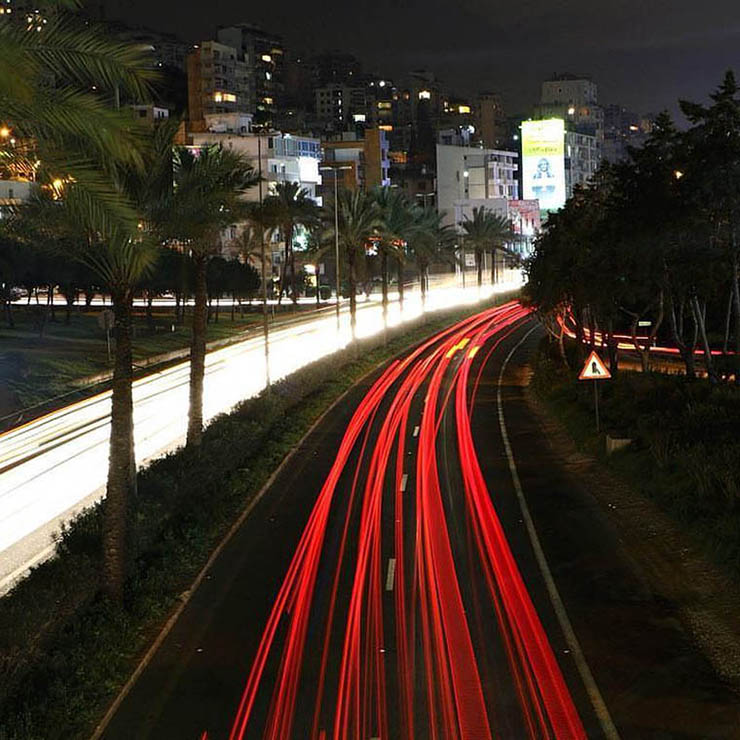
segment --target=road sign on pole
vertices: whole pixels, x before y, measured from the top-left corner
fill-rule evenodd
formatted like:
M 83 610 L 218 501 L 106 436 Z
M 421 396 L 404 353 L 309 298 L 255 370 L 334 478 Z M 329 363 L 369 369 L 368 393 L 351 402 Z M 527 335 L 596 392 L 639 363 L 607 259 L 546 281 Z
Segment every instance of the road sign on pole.
M 592 351 L 586 361 L 579 376 L 579 380 L 592 380 L 594 389 L 594 402 L 596 426 L 597 434 L 600 430 L 599 409 L 598 401 L 599 401 L 598 385 L 597 381 L 611 379 L 611 374 L 595 351 Z
M 611 378 L 611 374 L 595 351 L 592 351 L 587 359 L 579 376 L 579 380 L 603 380 Z

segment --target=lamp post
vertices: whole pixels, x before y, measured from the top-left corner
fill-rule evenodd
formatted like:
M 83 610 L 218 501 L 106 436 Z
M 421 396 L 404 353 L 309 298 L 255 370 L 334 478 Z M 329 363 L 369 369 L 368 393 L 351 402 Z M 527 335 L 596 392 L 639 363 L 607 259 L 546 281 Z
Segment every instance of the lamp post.
M 258 152 L 258 170 L 259 182 L 258 180 L 260 214 L 258 227 L 260 231 L 261 265 L 261 274 L 263 309 L 263 324 L 266 386 L 268 390 L 270 387 L 269 352 L 269 327 L 267 307 L 266 264 L 266 249 L 264 237 L 264 228 L 262 208 L 263 204 L 263 188 L 262 169 L 261 140 L 262 136 L 260 132 L 257 134 Z
M 339 258 L 338 214 L 338 171 L 343 170 L 351 170 L 352 166 L 346 165 L 344 166 L 332 167 L 328 166 L 320 167 L 320 171 L 332 171 L 334 176 L 334 200 L 335 222 L 335 268 L 336 272 L 335 281 L 336 303 L 336 321 L 337 333 L 340 329 L 340 281 Z M 319 288 L 319 280 L 317 275 L 317 291 Z

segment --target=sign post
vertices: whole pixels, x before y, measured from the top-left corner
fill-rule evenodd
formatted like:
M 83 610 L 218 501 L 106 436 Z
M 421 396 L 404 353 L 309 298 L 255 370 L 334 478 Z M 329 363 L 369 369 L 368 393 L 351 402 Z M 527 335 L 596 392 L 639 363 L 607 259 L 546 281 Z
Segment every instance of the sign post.
M 115 322 L 115 315 L 113 311 L 109 309 L 104 309 L 98 316 L 97 321 L 101 329 L 105 330 L 106 336 L 108 362 L 110 365 L 111 357 L 110 334 Z
M 594 391 L 594 402 L 596 426 L 597 434 L 600 430 L 599 408 L 598 403 L 599 399 L 598 382 L 596 381 L 611 379 L 611 374 L 595 351 L 592 351 L 586 361 L 578 379 L 581 380 L 592 380 Z

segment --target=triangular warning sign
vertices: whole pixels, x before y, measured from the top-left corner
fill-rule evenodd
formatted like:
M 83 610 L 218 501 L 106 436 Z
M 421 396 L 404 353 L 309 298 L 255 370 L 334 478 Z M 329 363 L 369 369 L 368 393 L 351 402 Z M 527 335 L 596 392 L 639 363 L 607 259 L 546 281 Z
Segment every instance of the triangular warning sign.
M 598 380 L 611 378 L 611 374 L 595 351 L 592 351 L 587 359 L 579 376 L 579 380 Z

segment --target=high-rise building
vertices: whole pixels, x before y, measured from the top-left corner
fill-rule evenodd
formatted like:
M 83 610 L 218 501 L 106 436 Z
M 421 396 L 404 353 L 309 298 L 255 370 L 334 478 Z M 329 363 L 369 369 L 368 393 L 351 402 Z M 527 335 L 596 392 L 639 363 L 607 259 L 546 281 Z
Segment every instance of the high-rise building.
M 391 182 L 389 175 L 390 166 L 388 144 L 385 131 L 376 127 L 365 129 L 361 134 L 356 132 L 344 132 L 322 142 L 324 158 L 321 166 L 346 169 L 338 169 L 336 174 L 342 184 L 351 189 L 367 189 L 377 186 L 389 186 Z M 325 184 L 325 188 L 331 187 L 334 181 L 329 178 Z
M 251 24 L 240 24 L 221 28 L 217 32 L 217 40 L 236 49 L 241 59 L 247 66 L 253 95 L 255 119 L 256 125 L 266 129 L 271 127 L 279 107 L 283 104 L 284 86 L 283 72 L 284 60 L 284 46 L 280 37 Z
M 518 156 L 516 152 L 460 146 L 452 146 L 436 144 L 437 172 L 437 207 L 439 212 L 445 214 L 445 222 L 451 224 L 459 223 L 458 216 L 474 205 L 485 205 L 486 201 L 496 199 L 519 199 L 518 184 L 516 173 L 518 166 Z
M 354 86 L 336 83 L 314 89 L 316 119 L 336 131 L 342 131 L 346 128 L 358 125 L 371 125 L 375 120 L 374 111 L 371 105 L 372 100 L 369 87 L 361 84 Z
M 496 149 L 507 145 L 507 136 L 508 130 L 506 117 L 500 95 L 492 92 L 481 92 L 478 97 L 475 115 L 475 123 L 479 137 L 485 147 Z
M 214 41 L 204 41 L 193 50 L 187 59 L 189 123 L 192 131 L 207 131 L 206 119 L 208 115 L 246 113 L 251 111 L 251 100 L 246 63 L 240 59 L 237 50 L 233 47 Z
M 611 104 L 604 108 L 604 137 L 603 156 L 606 161 L 616 163 L 627 158 L 629 147 L 641 147 L 651 132 L 654 119 L 653 115 L 641 116 L 620 105 Z
M 559 204 L 551 206 L 556 208 L 562 205 L 562 198 L 570 198 L 576 186 L 588 183 L 599 167 L 603 156 L 604 130 L 604 110 L 598 103 L 598 87 L 587 75 L 560 74 L 544 81 L 542 85 L 540 102 L 534 107 L 533 120 L 544 124 L 562 122 L 559 126 L 558 154 L 537 158 L 535 143 L 530 148 L 529 156 L 524 152 L 524 169 L 536 159 L 539 163 L 532 176 L 539 177 L 536 186 L 542 189 L 545 175 L 557 172 L 560 186 L 564 185 L 564 192 L 556 188 L 560 198 L 553 200 L 551 192 L 543 201 Z M 530 181 L 524 181 L 524 193 L 527 198 L 530 188 L 536 187 Z M 554 131 L 555 128 L 545 126 L 542 131 Z M 551 166 L 546 172 L 543 168 L 545 161 Z
M 534 119 L 562 118 L 566 123 L 566 129 L 595 137 L 600 144 L 604 137 L 604 111 L 598 104 L 598 87 L 589 77 L 583 75 L 561 74 L 543 82 L 540 102 L 535 108 Z
M 333 84 L 346 85 L 355 85 L 363 80 L 363 72 L 361 62 L 352 55 L 335 51 L 331 51 L 315 55 L 311 58 L 311 62 L 314 74 L 314 84 L 317 88 Z

